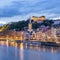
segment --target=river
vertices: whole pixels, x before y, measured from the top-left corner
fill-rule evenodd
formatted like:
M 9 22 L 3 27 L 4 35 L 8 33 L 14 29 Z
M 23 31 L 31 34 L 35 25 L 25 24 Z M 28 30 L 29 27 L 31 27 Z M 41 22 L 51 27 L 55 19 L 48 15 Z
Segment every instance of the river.
M 17 43 L 11 42 L 11 43 L 0 41 L 0 60 L 60 60 L 60 47 L 49 47 L 43 46 L 33 45 L 31 44 L 29 45 L 21 43 Z

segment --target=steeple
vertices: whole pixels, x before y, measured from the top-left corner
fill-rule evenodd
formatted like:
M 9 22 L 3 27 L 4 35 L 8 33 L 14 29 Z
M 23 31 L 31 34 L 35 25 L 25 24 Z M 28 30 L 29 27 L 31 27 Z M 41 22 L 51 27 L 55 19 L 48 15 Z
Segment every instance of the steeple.
M 29 22 L 28 27 L 28 31 L 32 31 L 32 26 L 31 17 L 29 17 Z
M 31 17 L 29 17 L 29 23 L 31 23 Z

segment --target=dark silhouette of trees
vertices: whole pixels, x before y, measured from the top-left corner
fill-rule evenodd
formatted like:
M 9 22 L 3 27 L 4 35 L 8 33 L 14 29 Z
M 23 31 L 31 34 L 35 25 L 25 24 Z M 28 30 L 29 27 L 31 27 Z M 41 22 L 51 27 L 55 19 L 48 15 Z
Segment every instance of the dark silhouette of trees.
M 11 23 L 9 29 L 21 30 L 25 30 L 24 29 L 26 30 L 28 27 L 29 20 L 25 20 L 27 21 L 24 20 L 23 21 L 13 22 Z M 48 26 L 52 27 L 51 26 L 53 25 L 54 21 L 52 20 L 46 20 L 41 23 L 34 22 L 32 19 L 31 23 L 32 21 L 32 28 L 35 29 L 39 28 L 41 25 Z
M 52 27 L 52 26 L 54 22 L 53 20 L 47 20 L 43 21 L 42 25 L 48 26 Z
M 28 21 L 26 21 L 22 20 L 24 21 L 15 22 L 11 23 L 9 29 L 21 30 L 23 30 L 25 29 L 23 28 L 28 26 Z

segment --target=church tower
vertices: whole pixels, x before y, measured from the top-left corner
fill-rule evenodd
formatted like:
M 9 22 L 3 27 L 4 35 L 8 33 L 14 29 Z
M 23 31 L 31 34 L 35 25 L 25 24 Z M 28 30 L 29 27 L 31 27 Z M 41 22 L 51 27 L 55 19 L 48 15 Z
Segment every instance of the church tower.
M 28 30 L 30 33 L 32 30 L 32 25 L 31 18 L 29 18 Z

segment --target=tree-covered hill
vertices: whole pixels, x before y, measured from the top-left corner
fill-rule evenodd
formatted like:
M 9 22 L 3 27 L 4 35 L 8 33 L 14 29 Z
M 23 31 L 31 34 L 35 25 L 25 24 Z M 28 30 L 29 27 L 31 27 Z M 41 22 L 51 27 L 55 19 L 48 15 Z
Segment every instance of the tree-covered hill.
M 23 21 L 13 22 L 11 23 L 8 29 L 12 29 L 19 30 L 26 30 L 28 28 L 29 20 L 25 20 L 27 21 L 24 20 Z M 36 29 L 43 25 L 46 26 L 50 26 L 51 27 L 53 25 L 54 21 L 52 20 L 46 20 L 42 22 L 39 23 L 32 20 L 31 19 L 32 24 L 32 28 L 35 29 Z

